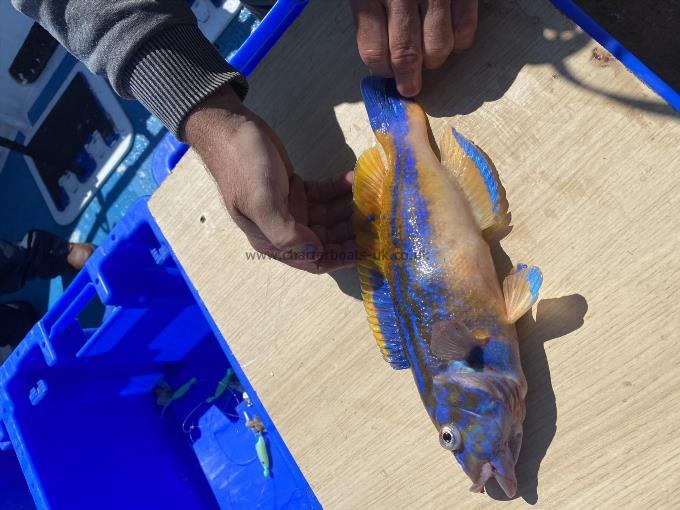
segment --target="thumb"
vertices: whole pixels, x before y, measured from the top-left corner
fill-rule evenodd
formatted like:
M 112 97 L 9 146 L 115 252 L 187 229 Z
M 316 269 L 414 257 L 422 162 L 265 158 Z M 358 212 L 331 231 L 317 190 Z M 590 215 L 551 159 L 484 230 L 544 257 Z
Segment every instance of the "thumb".
M 283 213 L 280 211 L 271 211 L 271 213 L 261 217 L 255 222 L 265 236 L 277 250 L 284 252 L 292 252 L 310 260 L 317 260 L 321 256 L 323 249 L 322 243 L 318 237 L 311 229 L 304 225 L 295 221 L 294 217 L 289 213 Z

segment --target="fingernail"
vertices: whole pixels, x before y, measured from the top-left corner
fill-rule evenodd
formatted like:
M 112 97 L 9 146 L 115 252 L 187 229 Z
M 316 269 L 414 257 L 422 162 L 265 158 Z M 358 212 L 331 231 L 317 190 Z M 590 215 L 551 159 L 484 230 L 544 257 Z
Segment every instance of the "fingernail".
M 413 97 L 417 95 L 419 91 L 420 86 L 419 82 L 415 80 L 411 80 L 411 81 L 404 83 L 401 87 L 400 93 L 405 97 Z

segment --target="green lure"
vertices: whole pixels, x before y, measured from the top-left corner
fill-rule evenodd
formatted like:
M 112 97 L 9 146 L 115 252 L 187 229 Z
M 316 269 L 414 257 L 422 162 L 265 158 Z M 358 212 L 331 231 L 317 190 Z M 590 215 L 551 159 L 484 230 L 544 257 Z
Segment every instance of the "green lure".
M 214 401 L 221 397 L 227 389 L 229 385 L 231 379 L 233 375 L 233 372 L 231 368 L 227 368 L 225 375 L 218 383 L 213 396 L 206 399 L 206 403 L 210 404 Z
M 166 410 L 171 403 L 183 397 L 191 388 L 197 381 L 197 377 L 194 377 L 188 381 L 181 386 L 171 394 L 167 400 L 163 405 L 161 416 L 163 416 Z
M 177 400 L 185 395 L 190 389 L 197 381 L 197 377 L 194 377 L 188 381 L 177 389 L 170 398 L 170 402 Z
M 266 478 L 270 476 L 270 472 L 269 467 L 270 465 L 269 456 L 265 440 L 261 433 L 258 433 L 258 438 L 255 446 L 258 458 L 263 468 L 263 474 Z

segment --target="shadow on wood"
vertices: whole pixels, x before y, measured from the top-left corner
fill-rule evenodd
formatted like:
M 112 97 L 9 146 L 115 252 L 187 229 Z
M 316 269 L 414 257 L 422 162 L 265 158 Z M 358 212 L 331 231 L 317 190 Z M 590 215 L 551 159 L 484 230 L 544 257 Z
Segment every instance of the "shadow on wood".
M 352 168 L 357 157 L 348 145 L 348 136 L 340 129 L 336 109 L 340 104 L 360 102 L 359 81 L 370 73 L 360 60 L 356 49 L 355 34 L 348 2 L 342 2 L 335 14 L 329 13 L 328 6 L 320 2 L 310 4 L 294 27 L 271 53 L 262 69 L 256 70 L 251 79 L 252 87 L 246 103 L 268 122 L 282 139 L 297 172 L 307 179 L 323 178 Z M 482 3 L 477 40 L 471 50 L 459 55 L 452 55 L 442 69 L 424 72 L 423 92 L 418 98 L 430 117 L 448 117 L 472 113 L 486 103 L 497 101 L 505 95 L 525 66 L 550 63 L 556 66 L 593 41 L 577 29 L 576 25 L 563 17 L 554 9 L 546 10 L 552 15 L 541 18 L 526 13 L 518 3 L 507 0 L 502 2 Z M 315 21 L 329 17 L 333 20 L 323 22 L 325 29 L 322 34 L 314 29 Z M 290 73 L 290 67 L 294 65 L 305 72 Z M 261 72 L 278 79 L 261 79 Z M 473 140 L 475 133 L 467 133 Z
M 360 284 L 357 272 L 355 268 L 346 268 L 334 272 L 330 275 L 336 282 L 340 290 L 347 295 L 352 297 L 358 300 L 362 300 Z
M 603 54 L 588 35 L 580 31 L 572 21 L 559 15 L 540 18 L 524 11 L 518 2 L 505 1 L 484 3 L 480 6 L 480 23 L 476 43 L 470 50 L 449 60 L 448 64 L 439 70 L 425 74 L 424 93 L 418 98 L 432 117 L 448 117 L 472 113 L 485 103 L 501 99 L 512 85 L 520 71 L 527 65 L 551 64 L 554 70 L 553 79 L 563 79 L 593 94 L 597 94 L 638 110 L 678 118 L 680 114 L 663 101 L 649 101 L 631 97 L 593 85 L 584 80 L 566 64 L 568 57 L 589 44 L 594 45 L 591 65 L 604 68 L 610 65 L 620 65 L 614 58 Z
M 588 306 L 586 299 L 578 293 L 558 298 L 540 300 L 537 307 L 536 320 L 528 313 L 517 324 L 518 334 L 520 341 L 520 354 L 529 389 L 526 400 L 527 412 L 524 424 L 524 433 L 523 444 L 516 468 L 518 483 L 518 493 L 527 503 L 534 504 L 538 501 L 538 474 L 541 463 L 556 432 L 557 406 L 545 349 L 546 342 L 566 335 L 578 329 L 583 325 Z M 507 499 L 502 490 L 494 483 L 487 486 L 488 494 L 495 499 Z

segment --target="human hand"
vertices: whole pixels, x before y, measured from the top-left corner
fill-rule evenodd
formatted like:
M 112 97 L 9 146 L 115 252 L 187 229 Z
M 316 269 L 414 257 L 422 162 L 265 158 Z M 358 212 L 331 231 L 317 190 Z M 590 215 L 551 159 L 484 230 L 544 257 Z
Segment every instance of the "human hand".
M 254 249 L 299 269 L 315 273 L 327 272 L 351 264 L 346 255 L 353 254 L 356 249 L 351 219 L 353 171 L 322 181 L 305 181 L 296 175 L 280 140 L 266 123 L 243 105 L 228 85 L 205 100 L 191 112 L 183 126 L 183 136 L 196 150 L 216 180 L 228 211 L 233 219 L 246 235 Z
M 69 243 L 69 246 L 67 258 L 67 262 L 71 268 L 79 272 L 85 265 L 87 261 L 97 247 L 89 243 Z
M 477 26 L 478 0 L 351 0 L 357 32 L 357 42 L 361 58 L 374 74 L 385 77 L 394 77 L 399 92 L 406 97 L 412 97 L 420 93 L 422 81 L 422 67 L 432 69 L 440 67 L 452 52 L 460 52 L 472 46 Z

